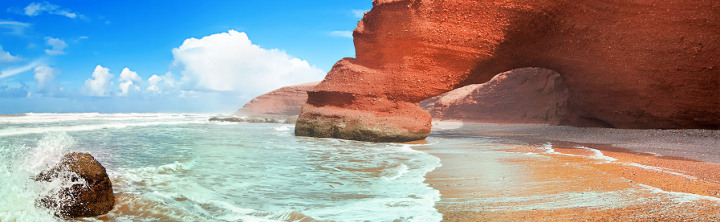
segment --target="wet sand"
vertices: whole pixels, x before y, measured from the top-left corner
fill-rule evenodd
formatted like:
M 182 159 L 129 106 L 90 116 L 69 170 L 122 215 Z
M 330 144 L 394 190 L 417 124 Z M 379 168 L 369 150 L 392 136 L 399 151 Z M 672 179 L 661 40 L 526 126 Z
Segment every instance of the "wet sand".
M 443 166 L 428 174 L 427 182 L 441 192 L 441 198 L 436 207 L 444 216 L 445 221 L 675 221 L 681 220 L 712 221 L 720 220 L 720 132 L 708 130 L 627 130 L 565 127 L 538 125 L 467 124 L 448 122 L 435 123 L 430 145 L 417 148 L 439 157 Z

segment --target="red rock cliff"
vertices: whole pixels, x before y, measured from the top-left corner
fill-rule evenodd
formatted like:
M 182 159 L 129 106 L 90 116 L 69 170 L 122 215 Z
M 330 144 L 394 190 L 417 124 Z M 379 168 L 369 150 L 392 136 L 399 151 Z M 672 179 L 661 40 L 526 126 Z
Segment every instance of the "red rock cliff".
M 239 115 L 280 115 L 284 116 L 291 115 L 296 115 L 300 114 L 301 106 L 307 102 L 307 91 L 315 87 L 319 82 L 311 82 L 298 85 L 283 87 L 257 97 L 253 99 L 235 113 Z
M 563 76 L 569 89 L 568 112 L 581 117 L 565 124 L 580 126 L 601 126 L 623 128 L 720 128 L 720 2 L 715 0 L 615 0 L 605 1 L 583 0 L 452 0 L 444 1 L 422 0 L 374 0 L 372 9 L 359 23 L 353 34 L 357 58 L 345 58 L 338 62 L 319 85 L 309 92 L 309 97 L 296 124 L 296 135 L 378 141 L 404 141 L 424 138 L 429 134 L 431 117 L 417 105 L 420 101 L 466 85 L 486 82 L 496 74 L 516 68 L 539 67 L 555 70 Z

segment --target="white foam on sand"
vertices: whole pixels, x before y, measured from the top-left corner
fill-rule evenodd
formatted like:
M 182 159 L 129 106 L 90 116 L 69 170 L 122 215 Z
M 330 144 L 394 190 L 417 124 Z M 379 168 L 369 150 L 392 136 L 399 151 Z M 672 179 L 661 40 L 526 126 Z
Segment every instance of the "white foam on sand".
M 677 172 L 670 169 L 666 168 L 651 166 L 630 162 L 623 162 L 619 164 L 636 167 L 648 170 L 665 173 L 671 175 L 683 177 L 687 179 L 696 180 L 699 178 L 692 176 Z M 577 148 L 585 149 L 593 151 L 591 158 L 600 160 L 604 160 L 608 162 L 615 162 L 618 160 L 616 159 L 605 155 L 599 150 L 582 146 Z
M 604 155 L 600 150 L 587 147 L 580 146 L 576 148 L 589 150 L 593 152 L 594 153 L 590 156 L 589 157 L 593 159 L 602 160 L 609 162 L 613 162 L 617 161 L 617 159 Z
M 606 161 L 608 163 L 617 161 L 617 159 L 605 155 L 599 150 L 587 147 L 580 146 L 575 148 L 581 149 L 590 150 L 593 154 L 588 156 L 588 155 L 567 154 L 558 152 L 553 148 L 552 143 L 549 142 L 540 147 L 540 149 L 545 151 L 543 152 L 549 154 L 561 155 L 587 158 Z
M 474 203 L 483 206 L 481 211 L 518 211 L 541 210 L 552 210 L 574 208 L 586 208 L 609 209 L 615 209 L 633 205 L 639 203 L 641 200 L 634 197 L 630 194 L 637 192 L 635 189 L 625 189 L 623 190 L 598 192 L 594 191 L 576 192 L 568 192 L 553 194 L 526 196 L 520 196 L 514 197 L 508 196 L 478 199 L 466 202 Z
M 720 198 L 715 197 L 711 196 L 707 196 L 690 193 L 681 192 L 667 191 L 658 188 L 643 184 L 638 184 L 639 186 L 648 190 L 653 193 L 662 194 L 667 195 L 670 200 L 676 203 L 686 203 L 700 201 L 711 201 L 720 204 Z
M 623 163 L 623 165 L 631 166 L 640 168 L 653 171 L 664 173 L 676 176 L 684 177 L 684 178 L 693 180 L 697 180 L 699 178 L 692 176 L 673 171 L 670 169 L 645 165 L 640 164 L 636 163 Z
M 610 157 L 603 154 L 600 150 L 592 148 L 581 146 L 576 148 L 589 150 L 593 152 L 593 154 L 589 156 L 584 155 L 568 154 L 557 152 L 553 149 L 551 143 L 545 143 L 540 149 L 546 151 L 543 153 L 558 155 L 581 157 L 593 159 L 600 160 L 604 161 L 604 163 L 616 163 L 628 166 L 636 167 L 648 170 L 653 171 L 664 173 L 689 179 L 694 180 L 699 179 L 696 177 L 677 172 L 667 168 L 658 167 L 645 165 L 631 162 L 620 162 L 615 158 Z

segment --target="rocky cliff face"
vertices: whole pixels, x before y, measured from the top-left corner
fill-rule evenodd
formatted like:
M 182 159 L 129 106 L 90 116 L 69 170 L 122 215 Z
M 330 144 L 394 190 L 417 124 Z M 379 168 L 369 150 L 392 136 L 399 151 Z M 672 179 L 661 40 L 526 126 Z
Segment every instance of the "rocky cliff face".
M 565 124 L 578 126 L 599 126 L 625 128 L 720 128 L 720 43 L 720 2 L 713 0 L 645 0 L 641 1 L 541 0 L 486 1 L 466 0 L 433 1 L 429 0 L 374 0 L 372 9 L 359 23 L 353 34 L 357 58 L 345 58 L 338 62 L 319 85 L 309 92 L 309 97 L 296 124 L 296 135 L 379 141 L 404 141 L 424 138 L 430 131 L 431 116 L 417 105 L 420 101 L 463 86 L 487 82 L 498 73 L 521 67 L 540 67 L 554 70 L 562 75 L 568 87 L 567 111 L 579 117 Z
M 283 116 L 296 115 L 300 114 L 301 107 L 307 100 L 307 91 L 315 87 L 319 82 L 311 82 L 298 85 L 283 87 L 257 97 L 253 99 L 235 113 L 239 115 L 278 115 Z
M 521 68 L 499 74 L 486 83 L 465 86 L 426 100 L 420 103 L 421 107 L 429 112 L 434 119 L 472 121 L 498 123 L 546 123 L 556 125 L 571 121 L 577 116 L 568 115 L 567 108 L 568 90 L 560 74 L 551 70 L 538 68 Z

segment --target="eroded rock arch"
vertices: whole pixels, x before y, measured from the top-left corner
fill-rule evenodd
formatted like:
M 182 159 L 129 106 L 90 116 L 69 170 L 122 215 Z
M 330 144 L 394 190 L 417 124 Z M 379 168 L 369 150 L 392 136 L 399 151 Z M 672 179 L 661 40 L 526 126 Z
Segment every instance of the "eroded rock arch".
M 372 8 L 358 24 L 353 34 L 357 57 L 339 60 L 320 84 L 310 92 L 296 126 L 296 135 L 375 141 L 407 141 L 425 138 L 431 130 L 430 115 L 419 108 L 418 103 L 425 99 L 466 85 L 486 82 L 498 73 L 520 67 L 544 67 L 561 73 L 567 83 L 571 97 L 568 103 L 568 112 L 580 117 L 564 124 L 580 126 L 611 126 L 621 128 L 720 128 L 720 122 L 720 8 L 720 2 L 712 0 L 680 0 L 676 1 L 654 0 L 635 1 L 625 0 L 601 1 L 582 0 L 490 1 L 458 0 L 437 1 L 429 0 L 375 0 Z

